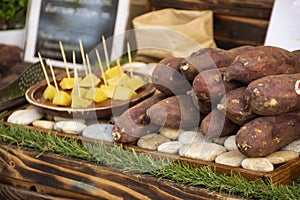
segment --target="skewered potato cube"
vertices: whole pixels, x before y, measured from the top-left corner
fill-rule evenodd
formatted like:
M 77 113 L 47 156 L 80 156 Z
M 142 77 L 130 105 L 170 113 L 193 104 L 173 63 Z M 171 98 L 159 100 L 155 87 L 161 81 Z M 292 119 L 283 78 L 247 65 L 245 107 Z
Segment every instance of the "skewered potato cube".
M 144 86 L 145 84 L 144 80 L 142 78 L 138 77 L 132 77 L 134 78 L 129 78 L 131 79 L 127 80 L 126 85 L 128 87 L 135 91 L 136 90 Z
M 83 87 L 92 87 L 96 86 L 100 83 L 100 79 L 95 75 L 93 74 L 89 74 L 91 75 L 88 75 L 82 79 L 79 83 L 80 86 Z
M 113 97 L 114 100 L 128 100 L 133 96 L 135 95 L 135 91 L 134 91 L 131 89 L 127 87 L 123 86 L 117 86 L 116 90 Z
M 46 89 L 45 89 L 43 93 L 43 97 L 48 100 L 53 100 L 54 97 L 57 92 L 56 88 L 54 86 L 50 85 L 48 85 Z
M 121 75 L 123 76 L 118 77 L 114 77 L 107 80 L 108 85 L 117 86 L 122 85 L 126 85 L 126 82 L 130 79 L 128 75 L 124 74 Z
M 87 99 L 93 100 L 94 102 L 99 103 L 107 99 L 108 98 L 106 94 L 99 88 L 90 88 L 87 93 L 85 97 Z
M 109 69 L 107 69 L 104 73 L 106 79 L 109 79 L 115 77 L 120 77 L 123 73 L 122 69 L 121 71 L 119 67 L 115 66 L 116 67 L 113 67 Z
M 65 90 L 68 89 L 72 89 L 74 86 L 74 78 L 63 78 L 60 82 L 59 84 L 61 88 Z
M 59 91 L 58 93 L 57 91 L 53 99 L 52 103 L 56 105 L 67 106 L 71 104 L 71 100 L 72 100 L 70 95 L 67 93 L 63 91 Z
M 100 88 L 106 95 L 108 98 L 113 98 L 116 87 L 117 86 L 106 85 L 108 86 L 102 85 L 101 84 Z
M 79 95 L 75 95 L 71 97 L 73 98 L 72 99 L 71 108 L 84 108 L 89 107 L 92 103 L 92 101 L 78 96 Z

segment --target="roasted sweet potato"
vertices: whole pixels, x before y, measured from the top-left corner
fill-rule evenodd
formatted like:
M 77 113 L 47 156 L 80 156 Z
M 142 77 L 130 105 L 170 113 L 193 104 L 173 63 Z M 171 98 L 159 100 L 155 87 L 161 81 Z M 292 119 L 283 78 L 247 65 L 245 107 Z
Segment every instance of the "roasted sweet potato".
M 158 102 L 150 107 L 147 111 L 147 116 L 152 120 L 150 121 L 154 123 L 164 127 L 171 128 L 177 128 L 175 129 L 184 128 L 195 128 L 199 126 L 200 117 L 200 113 L 198 109 L 195 105 L 192 98 L 187 95 L 178 95 L 176 96 L 172 96 Z
M 179 68 L 183 58 L 173 58 L 169 57 L 161 60 L 155 68 L 152 74 L 152 82 L 156 89 L 165 94 L 168 96 L 186 94 L 187 91 L 191 90 L 191 85 L 186 79 L 180 72 Z
M 204 71 L 198 74 L 195 78 L 193 82 L 193 89 L 196 94 L 197 97 L 205 101 L 215 102 L 220 100 L 225 93 L 231 90 L 242 86 L 243 84 L 237 81 L 223 81 L 223 75 L 226 71 L 227 68 L 221 68 L 219 69 L 213 69 Z
M 250 83 L 247 87 L 245 93 L 245 98 L 247 103 L 250 107 L 251 111 L 257 114 L 266 116 L 282 114 L 300 109 L 300 96 L 295 91 L 295 84 L 297 80 L 300 80 L 300 73 L 292 74 L 272 75 L 261 78 Z
M 151 122 L 151 119 L 147 117 L 146 112 L 147 109 L 154 104 L 160 101 L 165 98 L 165 95 L 161 93 L 158 93 L 139 103 L 128 109 L 115 121 L 114 126 L 112 132 L 113 137 L 116 142 L 125 143 L 134 143 L 141 137 L 145 135 L 159 131 L 161 127 Z
M 282 147 L 292 142 L 300 137 L 300 113 L 286 113 L 281 115 L 264 117 L 258 117 L 247 123 L 238 131 L 236 138 L 236 142 L 237 146 L 241 153 L 242 153 L 249 157 L 257 157 L 266 156 L 276 151 Z
M 233 122 L 239 125 L 243 125 L 256 117 L 257 117 L 257 115 L 250 111 L 249 107 L 244 99 L 246 87 L 241 87 L 236 89 L 235 89 L 228 92 L 223 96 L 220 102 L 217 107 L 220 110 Z
M 221 111 L 216 108 L 215 108 L 203 119 L 200 125 L 200 130 L 204 136 L 205 136 L 209 138 L 215 138 L 227 136 L 235 134 L 238 130 L 240 126 L 230 121 Z
M 248 50 L 240 54 L 230 66 L 229 66 L 224 75 L 224 80 L 235 80 L 243 82 L 243 83 L 248 84 L 252 81 L 257 79 L 268 75 L 287 74 L 300 73 L 300 66 L 296 65 L 297 59 L 296 55 L 293 53 L 278 47 L 268 46 L 256 46 L 252 50 Z
M 226 67 L 230 65 L 234 59 L 235 55 L 225 50 L 218 48 L 203 48 L 190 55 L 189 57 L 185 58 L 181 65 L 180 69 L 182 74 L 186 77 L 188 81 L 192 82 L 194 78 L 195 78 L 197 74 L 205 70 L 220 68 Z
M 5 45 L 1 44 L 0 47 L 0 74 L 2 70 L 3 71 L 6 71 L 15 64 L 19 62 L 21 62 L 21 58 L 22 48 L 21 50 L 18 46 L 10 45 Z

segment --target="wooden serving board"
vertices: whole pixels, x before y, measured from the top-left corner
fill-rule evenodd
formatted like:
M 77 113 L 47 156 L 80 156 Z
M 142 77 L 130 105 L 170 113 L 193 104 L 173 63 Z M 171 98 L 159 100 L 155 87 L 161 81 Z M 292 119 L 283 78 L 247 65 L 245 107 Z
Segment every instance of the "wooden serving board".
M 169 154 L 156 151 L 149 150 L 141 148 L 135 145 L 123 145 L 124 148 L 131 151 L 133 149 L 138 153 L 144 153 L 155 157 L 166 158 L 175 162 L 185 162 L 195 167 L 209 166 L 217 173 L 225 174 L 227 175 L 238 174 L 248 180 L 254 180 L 261 179 L 265 181 L 271 181 L 275 184 L 289 184 L 300 176 L 300 156 L 296 159 L 290 161 L 283 164 L 273 166 L 275 167 L 274 171 L 270 172 L 257 172 L 241 168 L 242 167 L 233 167 L 221 164 L 184 157 L 177 155 Z M 50 133 L 62 137 L 75 139 L 79 142 L 87 142 L 94 143 L 101 142 L 106 145 L 111 146 L 115 145 L 115 144 L 108 142 L 96 140 L 72 134 L 68 134 L 55 131 L 50 131 Z M 45 134 L 49 134 L 49 130 L 47 130 L 30 126 L 21 126 L 30 130 L 37 130 Z M 4 119 L 4 124 L 7 126 L 14 126 L 14 125 L 5 121 L 5 119 L 14 111 L 9 111 L 2 116 L 2 119 Z

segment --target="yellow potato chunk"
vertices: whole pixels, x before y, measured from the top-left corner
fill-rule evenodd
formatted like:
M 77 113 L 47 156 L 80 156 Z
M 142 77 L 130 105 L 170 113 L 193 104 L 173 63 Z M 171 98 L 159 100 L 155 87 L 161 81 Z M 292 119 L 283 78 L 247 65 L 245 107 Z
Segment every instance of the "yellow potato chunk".
M 81 97 L 77 96 L 79 95 L 76 95 L 72 96 L 72 99 L 71 108 L 85 108 L 90 106 L 93 102 L 91 100 L 85 99 Z
M 85 97 L 87 99 L 93 100 L 94 102 L 99 103 L 109 98 L 108 97 L 100 88 L 90 88 L 87 93 Z
M 74 86 L 74 78 L 63 78 L 60 82 L 59 84 L 62 89 L 66 90 L 68 89 L 72 89 Z
M 123 73 L 122 69 L 121 71 L 119 67 L 115 66 L 116 67 L 113 67 L 109 69 L 107 69 L 104 73 L 104 74 L 107 80 L 108 79 L 115 77 L 120 77 Z
M 92 87 L 97 86 L 100 82 L 100 77 L 99 79 L 96 75 L 92 74 L 90 75 L 88 75 L 82 79 L 79 83 L 80 87 Z
M 80 88 L 79 91 L 80 89 L 80 97 L 83 98 L 84 98 L 88 90 L 89 89 L 84 88 Z M 77 87 L 73 88 L 73 89 L 71 93 L 71 97 L 73 98 L 73 96 L 78 96 L 79 92 L 78 92 L 78 88 Z
M 113 97 L 114 100 L 128 100 L 133 96 L 135 95 L 135 91 L 134 91 L 131 89 L 127 87 L 123 86 L 117 86 L 115 93 Z
M 43 97 L 48 100 L 51 100 L 51 102 L 57 92 L 56 88 L 54 86 L 50 85 L 44 90 L 43 95 Z
M 129 78 L 131 79 L 127 80 L 126 85 L 128 87 L 135 91 L 136 90 L 144 86 L 145 84 L 144 80 L 142 78 L 138 77 L 132 77 L 134 78 Z
M 113 86 L 126 85 L 126 82 L 130 79 L 128 75 L 124 74 L 121 74 L 123 75 L 119 77 L 115 77 L 108 79 L 107 80 L 107 84 Z
M 102 85 L 101 84 L 100 88 L 106 95 L 108 98 L 113 98 L 116 87 L 117 86 L 106 85 L 108 86 Z
M 67 106 L 71 104 L 71 100 L 72 100 L 70 95 L 67 93 L 63 91 L 58 91 L 60 92 L 56 93 L 53 99 L 52 103 L 56 105 Z

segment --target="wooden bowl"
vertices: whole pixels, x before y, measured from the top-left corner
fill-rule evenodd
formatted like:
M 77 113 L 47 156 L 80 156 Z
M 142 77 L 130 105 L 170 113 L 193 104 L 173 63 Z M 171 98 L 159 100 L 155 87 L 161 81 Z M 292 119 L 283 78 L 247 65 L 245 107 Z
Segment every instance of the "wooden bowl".
M 28 102 L 33 105 L 41 109 L 46 113 L 54 116 L 58 116 L 72 118 L 109 118 L 112 116 L 117 116 L 119 115 L 130 107 L 147 98 L 152 95 L 155 91 L 155 87 L 151 84 L 151 78 L 149 75 L 140 73 L 134 72 L 134 76 L 139 76 L 144 80 L 146 84 L 141 88 L 136 91 L 137 95 L 129 100 L 124 101 L 108 99 L 102 102 L 98 103 L 93 103 L 91 107 L 85 108 L 74 108 L 62 106 L 54 105 L 51 101 L 47 100 L 43 97 L 43 93 L 47 86 L 47 82 L 45 80 L 32 86 L 26 91 L 25 96 Z M 57 79 L 58 83 L 63 77 Z M 51 84 L 54 85 L 52 80 Z

